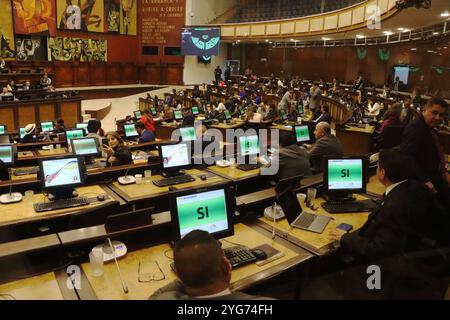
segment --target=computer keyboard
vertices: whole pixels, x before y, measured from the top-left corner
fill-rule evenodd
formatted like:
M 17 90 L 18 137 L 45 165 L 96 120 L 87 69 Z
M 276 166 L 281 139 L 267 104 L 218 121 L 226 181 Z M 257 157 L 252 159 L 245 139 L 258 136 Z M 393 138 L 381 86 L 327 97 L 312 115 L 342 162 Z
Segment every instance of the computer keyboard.
M 371 211 L 378 206 L 377 203 L 370 199 L 366 200 L 359 201 L 335 202 L 328 202 L 322 203 L 322 207 L 329 213 L 343 213 L 366 212 Z
M 259 163 L 255 163 L 257 164 L 239 164 L 237 167 L 239 170 L 246 171 L 257 169 L 261 167 L 261 164 Z
M 35 174 L 39 172 L 39 167 L 32 167 L 28 168 L 23 168 L 15 169 L 13 174 L 16 176 L 20 176 L 32 174 Z
M 235 247 L 230 247 L 223 250 L 225 255 L 229 261 L 233 268 L 234 268 L 256 261 L 256 258 L 252 253 L 249 248 L 248 248 L 244 246 L 233 246 Z
M 298 218 L 295 222 L 295 225 L 300 228 L 309 228 L 314 221 L 317 217 L 317 215 L 311 213 L 305 212 L 303 212 Z
M 98 162 L 90 163 L 86 164 L 86 169 L 90 169 L 103 168 L 107 166 L 107 163 L 102 161 Z
M 154 184 L 159 187 L 162 187 L 174 185 L 184 183 L 195 181 L 195 179 L 190 175 L 183 175 L 179 176 L 168 178 L 153 181 Z
M 78 198 L 62 199 L 48 202 L 36 203 L 34 204 L 34 208 L 36 212 L 40 212 L 47 211 L 62 209 L 73 207 L 81 206 L 89 204 L 88 198 L 86 197 L 76 197 Z

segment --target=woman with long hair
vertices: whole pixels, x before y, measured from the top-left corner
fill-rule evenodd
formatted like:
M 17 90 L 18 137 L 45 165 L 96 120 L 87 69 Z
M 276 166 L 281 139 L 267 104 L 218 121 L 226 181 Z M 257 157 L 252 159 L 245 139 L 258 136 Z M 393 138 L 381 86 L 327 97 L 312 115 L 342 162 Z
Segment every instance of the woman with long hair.
M 106 135 L 108 141 L 108 145 L 104 145 L 104 150 L 107 155 L 107 162 L 109 166 L 117 166 L 124 165 L 132 163 L 132 156 L 130 148 L 126 146 L 124 141 L 117 132 L 113 131 L 109 131 Z

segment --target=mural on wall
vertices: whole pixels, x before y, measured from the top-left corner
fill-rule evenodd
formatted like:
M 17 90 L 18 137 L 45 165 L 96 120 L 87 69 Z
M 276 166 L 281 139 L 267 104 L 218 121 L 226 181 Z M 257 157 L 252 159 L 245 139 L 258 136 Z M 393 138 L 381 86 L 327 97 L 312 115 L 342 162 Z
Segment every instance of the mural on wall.
M 112 32 L 119 33 L 120 29 L 120 0 L 105 0 L 105 13 L 106 29 L 104 29 L 108 32 Z
M 57 0 L 57 17 L 58 29 L 63 30 L 70 30 L 94 32 L 104 32 L 104 1 L 100 0 Z
M 133 0 L 120 0 L 120 33 L 126 35 L 136 35 L 137 25 L 137 1 Z
M 54 4 L 54 0 L 12 0 L 14 23 L 14 30 L 15 34 L 36 34 L 38 33 L 49 34 L 49 30 L 54 29 L 56 12 Z
M 100 62 L 107 62 L 107 41 L 98 39 L 88 39 L 52 37 L 48 41 L 48 53 L 52 61 L 72 61 L 89 62 L 93 61 Z
M 13 59 L 15 54 L 14 53 L 15 48 L 14 45 L 13 20 L 12 19 L 12 9 L 10 0 L 0 0 L 0 58 L 9 59 Z
M 16 35 L 15 41 L 16 53 L 16 60 L 21 61 L 27 61 L 48 60 L 47 39 L 46 37 L 34 36 Z

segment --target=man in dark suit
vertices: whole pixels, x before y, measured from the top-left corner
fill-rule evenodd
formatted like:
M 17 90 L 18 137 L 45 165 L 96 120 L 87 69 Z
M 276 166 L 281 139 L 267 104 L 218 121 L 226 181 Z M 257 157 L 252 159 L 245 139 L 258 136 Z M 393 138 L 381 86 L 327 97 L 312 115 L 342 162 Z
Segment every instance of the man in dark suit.
M 230 288 L 231 274 L 231 266 L 228 260 L 225 256 L 219 242 L 212 237 L 207 231 L 195 230 L 189 233 L 176 243 L 173 251 L 175 271 L 180 280 L 171 283 L 153 293 L 150 300 L 196 300 L 203 299 L 226 300 L 250 300 L 269 299 L 253 296 L 239 292 L 231 292 Z
M 331 130 L 330 125 L 326 122 L 319 122 L 316 126 L 314 133 L 315 134 L 316 142 L 315 144 L 309 153 L 309 158 L 312 168 L 317 171 L 323 171 L 323 159 L 326 157 L 341 157 L 343 154 L 343 150 L 341 142 L 333 135 L 331 134 Z
M 432 191 L 437 193 L 438 199 L 444 203 L 446 207 L 450 209 L 450 178 L 445 168 L 444 154 L 435 129 L 436 126 L 442 123 L 448 110 L 448 104 L 445 100 L 438 98 L 434 98 L 429 100 L 422 114 L 407 126 L 403 132 L 401 150 L 410 155 L 417 166 L 420 174 L 420 180 L 424 182 Z
M 341 252 L 351 256 L 360 262 L 369 262 L 410 251 L 416 251 L 420 249 L 424 239 L 433 239 L 444 245 L 448 245 L 448 235 L 450 231 L 450 218 L 438 204 L 431 192 L 420 183 L 410 179 L 415 175 L 414 166 L 404 164 L 412 163 L 410 157 L 396 149 L 385 149 L 380 152 L 377 174 L 379 181 L 386 187 L 383 202 L 378 208 L 374 210 L 365 224 L 360 230 L 345 234 L 340 238 Z
M 279 161 L 279 167 L 277 177 L 279 180 L 288 178 L 294 176 L 302 175 L 305 176 L 309 176 L 312 174 L 307 151 L 296 144 L 295 138 L 293 132 L 280 131 L 280 146 L 279 151 L 274 153 L 272 158 L 276 160 L 271 161 Z
M 327 105 L 322 105 L 321 109 L 321 113 L 319 115 L 314 121 L 318 123 L 324 121 L 322 122 L 326 122 L 330 124 L 331 124 L 332 120 L 332 118 L 329 112 L 329 106 Z
M 145 129 L 147 128 L 145 126 L 142 122 L 137 122 L 135 125 L 136 130 L 139 134 L 140 136 L 138 142 L 139 143 L 143 143 L 155 141 L 155 136 L 153 132 Z
M 195 121 L 195 117 L 192 113 L 190 108 L 183 108 L 182 111 L 183 117 L 182 126 L 186 127 L 187 126 L 194 126 Z

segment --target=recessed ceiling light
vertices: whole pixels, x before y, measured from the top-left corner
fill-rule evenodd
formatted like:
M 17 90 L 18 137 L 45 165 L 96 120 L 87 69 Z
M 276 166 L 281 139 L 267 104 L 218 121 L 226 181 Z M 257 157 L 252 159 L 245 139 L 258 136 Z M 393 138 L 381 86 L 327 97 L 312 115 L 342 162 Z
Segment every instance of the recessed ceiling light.
M 427 50 L 428 53 L 434 53 L 434 51 L 432 50 Z
M 403 31 L 405 29 L 402 27 L 396 29 L 399 31 Z
M 439 32 L 433 32 L 433 35 L 439 35 Z
M 416 49 L 418 48 L 412 48 L 409 50 L 414 51 L 418 50 Z
M 360 39 L 365 38 L 365 36 L 360 34 L 359 34 L 355 36 L 357 37 L 356 38 Z
M 388 36 L 393 34 L 393 32 L 389 31 L 385 31 L 383 32 L 385 35 L 389 35 Z
M 269 42 L 270 41 L 266 39 L 265 42 Z
M 450 12 L 444 12 L 439 15 L 442 17 L 450 17 Z
M 331 40 L 331 39 L 326 37 L 322 37 L 322 40 L 325 41 Z
M 408 29 L 404 29 L 403 32 L 410 32 L 412 30 Z

